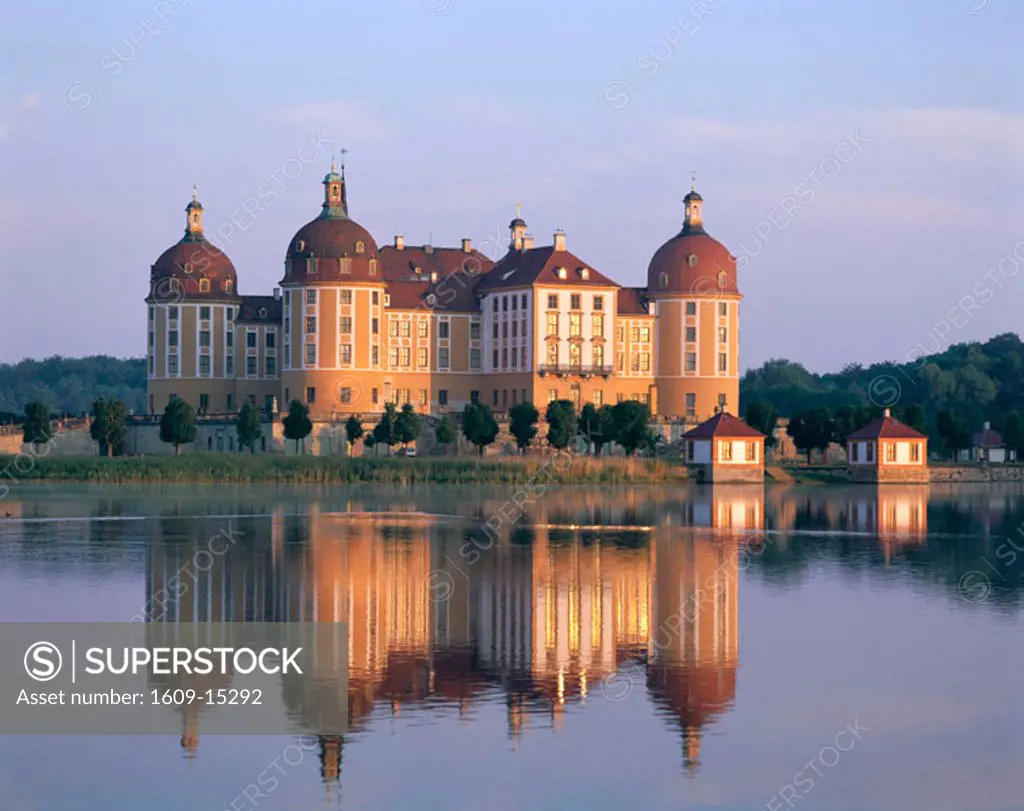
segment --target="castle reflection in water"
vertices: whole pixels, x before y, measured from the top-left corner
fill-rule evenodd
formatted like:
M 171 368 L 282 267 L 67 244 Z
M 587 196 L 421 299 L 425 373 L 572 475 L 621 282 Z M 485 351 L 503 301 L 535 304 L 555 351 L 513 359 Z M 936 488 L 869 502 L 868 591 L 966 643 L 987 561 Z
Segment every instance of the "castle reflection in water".
M 401 510 L 375 514 L 358 501 L 347 502 L 345 512 L 284 514 L 249 519 L 243 542 L 209 544 L 217 521 L 192 522 L 185 534 L 173 519 L 155 519 L 147 553 L 146 594 L 153 622 L 343 621 L 349 623 L 349 688 L 307 690 L 317 703 L 316 712 L 334 712 L 331 701 L 347 705 L 350 742 L 379 714 L 449 710 L 472 718 L 474 703 L 502 701 L 507 709 L 507 730 L 514 744 L 534 726 L 563 726 L 567 707 L 626 699 L 640 689 L 680 735 L 683 767 L 690 772 L 699 765 L 701 736 L 734 704 L 739 653 L 738 625 L 739 577 L 747 559 L 765 539 L 765 490 L 760 487 L 732 486 L 688 492 L 685 500 L 647 492 L 551 494 L 530 505 L 528 513 L 492 534 L 482 531 L 484 521 L 507 507 L 502 501 L 480 501 L 466 514 L 442 517 Z M 919 543 L 924 539 L 928 488 L 894 488 L 888 494 L 849 505 L 846 526 L 877 534 L 889 555 L 892 544 Z M 339 779 L 344 739 L 329 735 L 320 739 L 322 777 L 329 783 Z M 190 752 L 198 747 L 200 719 L 188 717 L 181 743 Z M 184 569 L 188 587 L 175 603 L 165 598 Z M 775 530 L 794 520 L 782 503 L 773 507 Z

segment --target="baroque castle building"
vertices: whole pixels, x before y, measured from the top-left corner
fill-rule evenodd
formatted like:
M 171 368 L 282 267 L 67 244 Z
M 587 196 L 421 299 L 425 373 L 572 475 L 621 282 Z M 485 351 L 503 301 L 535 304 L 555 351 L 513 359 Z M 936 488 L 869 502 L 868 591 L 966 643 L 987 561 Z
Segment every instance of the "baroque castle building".
M 157 414 L 177 395 L 207 414 L 233 413 L 247 398 L 268 412 L 295 399 L 305 402 L 316 419 L 382 411 L 386 403 L 411 404 L 424 413 L 458 412 L 468 403 L 484 403 L 501 412 L 524 400 L 543 408 L 555 398 L 599 406 L 629 399 L 645 402 L 658 416 L 696 421 L 739 406 L 739 294 L 735 256 L 703 229 L 703 198 L 692 188 L 686 196 L 683 228 L 652 255 L 644 288 L 622 286 L 568 250 L 565 233 L 556 231 L 550 245 L 536 247 L 520 215 L 511 221 L 509 251 L 495 263 L 464 239 L 458 248 L 407 245 L 401 235 L 382 248 L 349 214 L 345 173 L 332 167 L 325 179 L 321 214 L 298 230 L 286 248 L 284 276 L 272 295 L 240 295 L 234 264 L 203 233 L 203 207 L 194 197 L 186 207 L 186 234 L 152 264 L 148 305 L 148 407 Z

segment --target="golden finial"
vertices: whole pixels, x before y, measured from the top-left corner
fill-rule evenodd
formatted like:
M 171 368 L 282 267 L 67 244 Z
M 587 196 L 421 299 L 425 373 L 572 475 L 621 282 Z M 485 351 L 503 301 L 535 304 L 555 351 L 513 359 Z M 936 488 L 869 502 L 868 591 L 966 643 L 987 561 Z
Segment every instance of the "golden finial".
M 516 202 L 515 205 L 516 211 L 516 215 L 517 219 L 521 219 L 521 215 L 522 203 L 520 202 Z
M 330 172 L 331 174 L 335 173 L 336 169 L 335 159 L 336 155 L 336 149 L 332 146 L 332 160 L 330 168 Z

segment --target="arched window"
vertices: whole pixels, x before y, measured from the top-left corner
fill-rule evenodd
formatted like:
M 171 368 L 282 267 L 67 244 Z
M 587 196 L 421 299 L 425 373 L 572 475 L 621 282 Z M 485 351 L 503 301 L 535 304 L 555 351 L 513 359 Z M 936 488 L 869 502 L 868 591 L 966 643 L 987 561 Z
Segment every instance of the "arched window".
M 365 250 L 364 242 L 360 241 L 356 241 L 355 250 L 357 254 L 363 254 Z
M 690 254 L 688 257 L 688 262 L 690 267 L 692 268 L 696 267 L 698 263 L 698 257 L 694 254 Z
M 727 274 L 723 271 L 718 274 L 718 283 L 719 287 L 724 288 L 727 283 Z
M 233 290 L 233 280 L 228 279 L 224 281 L 224 291 L 230 294 Z
M 667 273 L 663 272 L 659 276 L 659 284 L 661 288 L 666 288 L 668 284 L 668 277 Z

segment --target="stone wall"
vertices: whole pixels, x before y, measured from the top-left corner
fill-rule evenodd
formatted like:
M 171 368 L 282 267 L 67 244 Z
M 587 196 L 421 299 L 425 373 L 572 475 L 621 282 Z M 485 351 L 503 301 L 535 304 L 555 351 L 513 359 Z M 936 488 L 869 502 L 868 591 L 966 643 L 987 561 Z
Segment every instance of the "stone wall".
M 973 483 L 996 482 L 1017 482 L 1024 481 L 1024 466 L 1014 465 L 993 465 L 989 466 L 971 465 L 961 466 L 936 466 L 930 467 L 930 481 L 936 483 Z

